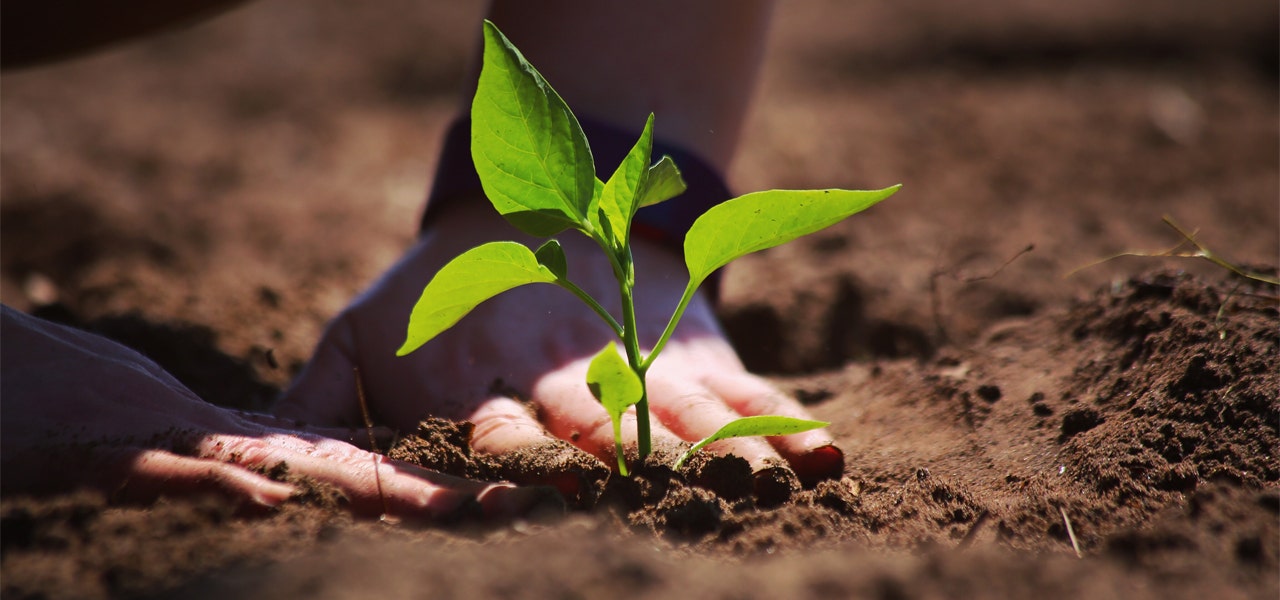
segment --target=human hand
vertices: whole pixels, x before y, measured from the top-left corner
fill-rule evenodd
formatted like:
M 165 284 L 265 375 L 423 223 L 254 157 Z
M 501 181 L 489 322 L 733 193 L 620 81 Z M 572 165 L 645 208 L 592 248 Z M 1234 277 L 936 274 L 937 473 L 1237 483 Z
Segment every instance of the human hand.
M 480 452 L 501 455 L 565 440 L 612 466 L 614 449 L 610 418 L 586 388 L 585 375 L 591 356 L 613 337 L 608 327 L 589 309 L 557 286 L 527 285 L 488 300 L 454 326 L 406 358 L 394 356 L 404 339 L 408 315 L 430 276 L 455 255 L 487 241 L 510 238 L 537 245 L 509 226 L 482 201 L 451 205 L 399 263 L 331 323 L 311 362 L 276 409 L 278 415 L 326 424 L 354 424 L 360 421 L 354 372 L 358 367 L 368 402 L 386 424 L 408 432 L 426 415 L 473 422 L 473 447 Z M 745 369 L 721 332 L 707 299 L 700 295 L 689 305 L 680 326 L 647 376 L 654 448 L 660 451 L 703 438 L 736 417 L 767 414 L 811 418 L 800 405 Z M 759 477 L 789 465 L 804 482 L 841 475 L 844 456 L 824 429 L 779 438 L 738 438 L 715 443 L 709 450 L 743 457 Z M 683 291 L 688 277 L 678 256 L 654 244 L 635 239 L 637 321 L 643 342 L 655 343 Z M 569 278 L 616 313 L 618 293 L 609 263 L 590 240 L 568 232 L 559 238 L 569 259 Z M 622 428 L 627 446 L 635 443 L 634 411 L 625 417 Z M 544 479 L 572 495 L 570 479 Z
M 142 500 L 170 494 L 218 492 L 251 506 L 277 506 L 298 491 L 293 485 L 272 480 L 260 474 L 284 462 L 291 473 L 329 484 L 345 494 L 353 512 L 370 515 L 388 514 L 405 517 L 447 518 L 478 513 L 493 517 L 523 513 L 546 496 L 545 490 L 476 482 L 436 473 L 370 453 L 339 439 L 367 438 L 364 431 L 299 426 L 278 417 L 225 410 L 202 401 L 154 363 L 128 348 L 94 335 L 31 317 L 2 306 L 4 374 L 0 387 L 4 399 L 0 421 L 5 494 L 63 491 L 85 486 L 101 489 L 120 499 Z

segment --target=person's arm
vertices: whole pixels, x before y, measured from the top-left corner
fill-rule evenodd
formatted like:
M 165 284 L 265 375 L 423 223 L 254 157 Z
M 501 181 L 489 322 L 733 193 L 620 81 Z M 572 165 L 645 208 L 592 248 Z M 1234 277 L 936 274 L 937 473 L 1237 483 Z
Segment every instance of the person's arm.
M 174 27 L 192 23 L 242 4 L 245 0 L 8 0 L 3 4 L 3 18 L 0 22 L 0 69 L 18 68 L 69 57 L 111 44 Z
M 691 222 L 710 207 L 731 197 L 724 175 L 734 154 L 763 54 L 772 2 L 754 0 L 739 2 L 708 1 L 685 5 L 670 0 L 637 5 L 558 0 L 535 3 L 500 1 L 493 4 L 489 16 L 514 41 L 573 108 L 587 135 L 598 171 L 606 178 L 632 147 L 649 113 L 657 113 L 653 157 L 668 155 L 678 164 L 689 187 L 679 200 L 645 208 L 635 216 L 636 234 L 678 248 Z M 424 231 L 430 229 L 438 216 L 458 202 L 482 200 L 483 192 L 471 162 L 469 108 L 481 60 L 476 56 L 462 114 L 448 131 L 422 223 Z
M 490 7 L 489 18 L 513 41 L 578 115 L 601 120 L 638 133 L 649 113 L 657 113 L 655 137 L 680 146 L 702 157 L 722 173 L 729 167 L 738 143 L 765 49 L 767 31 L 773 2 L 758 0 L 718 0 L 706 1 L 662 0 L 639 3 L 613 2 L 497 0 Z
M 377 456 L 339 439 L 355 441 L 365 437 L 352 431 L 305 426 L 276 417 L 235 412 L 203 402 L 153 362 L 131 350 L 99 336 L 32 317 L 0 305 L 0 355 L 3 359 L 0 412 L 0 494 L 48 494 L 84 488 L 98 489 L 117 500 L 144 501 L 163 495 L 218 492 L 251 507 L 276 507 L 298 491 L 292 484 L 272 480 L 262 474 L 283 463 L 291 473 L 331 485 L 348 497 L 353 512 L 374 516 L 384 513 L 411 518 L 448 518 L 460 514 L 499 516 L 520 514 L 549 497 L 545 490 L 466 481 Z
M 347 497 L 353 512 L 376 515 L 386 511 L 405 517 L 450 517 L 461 513 L 506 516 L 519 514 L 548 499 L 547 490 L 468 481 L 383 458 L 355 447 L 366 438 L 348 430 L 310 426 L 273 416 L 230 411 L 202 401 L 151 361 L 125 347 L 95 335 L 36 319 L 5 306 L 0 307 L 0 396 L 1 494 L 53 493 L 86 487 L 100 489 L 115 498 L 145 500 L 159 495 L 218 492 L 253 506 L 275 506 L 297 491 L 293 485 L 268 479 L 261 473 L 285 463 L 292 473 L 332 485 Z M 240 3 L 226 0 L 114 1 L 19 0 L 4 3 L 1 62 L 6 67 L 51 60 L 195 19 Z

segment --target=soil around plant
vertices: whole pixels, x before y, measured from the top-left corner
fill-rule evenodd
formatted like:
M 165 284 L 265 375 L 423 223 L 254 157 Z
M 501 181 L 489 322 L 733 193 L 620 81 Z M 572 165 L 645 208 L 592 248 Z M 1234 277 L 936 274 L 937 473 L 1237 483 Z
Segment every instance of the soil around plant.
M 928 0 L 912 3 L 782 2 L 751 123 L 731 180 L 737 189 L 906 185 L 895 199 L 822 233 L 735 263 L 724 274 L 719 315 L 745 362 L 831 425 L 847 465 L 840 478 L 802 484 L 784 470 L 760 480 L 738 458 L 698 456 L 680 473 L 652 460 L 627 479 L 565 444 L 500 458 L 472 451 L 469 425 L 429 418 L 387 450 L 390 456 L 461 476 L 555 487 L 566 504 L 513 522 L 390 523 L 350 517 L 341 495 L 277 467 L 267 473 L 306 490 L 276 511 L 245 515 L 218 497 L 168 498 L 137 506 L 93 492 L 0 496 L 0 595 L 6 598 L 444 597 L 1041 598 L 1276 598 L 1280 581 L 1280 290 L 1194 259 L 1120 257 L 1063 277 L 1077 267 L 1129 250 L 1162 251 L 1181 241 L 1160 219 L 1168 214 L 1216 252 L 1273 277 L 1280 262 L 1280 120 L 1275 3 L 1243 2 L 1214 7 L 1153 1 L 1034 6 L 993 0 L 959 7 Z M 118 339 L 151 356 L 208 401 L 262 411 L 305 362 L 326 321 L 394 260 L 411 239 L 442 134 L 456 106 L 478 8 L 283 1 L 257 4 L 216 20 L 89 58 L 4 76 L 0 154 L 0 298 L 7 304 Z

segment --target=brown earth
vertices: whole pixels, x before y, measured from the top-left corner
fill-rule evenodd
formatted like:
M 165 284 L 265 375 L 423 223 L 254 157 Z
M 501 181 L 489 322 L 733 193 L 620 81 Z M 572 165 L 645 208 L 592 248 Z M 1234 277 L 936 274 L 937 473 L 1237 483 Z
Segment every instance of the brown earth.
M 830 598 L 834 597 L 1273 598 L 1280 594 L 1280 321 L 1275 290 L 1193 259 L 1123 258 L 1062 277 L 1074 268 L 1128 249 L 1160 251 L 1180 240 L 1160 219 L 1169 214 L 1213 250 L 1272 275 L 1280 258 L 1280 98 L 1277 93 L 1277 7 L 1267 2 L 952 3 L 923 0 L 899 3 L 783 2 L 765 75 L 733 181 L 737 188 L 906 185 L 894 199 L 823 234 L 739 261 L 725 274 L 722 316 L 747 362 L 830 421 L 848 460 L 844 478 L 764 503 L 745 491 L 734 460 L 712 461 L 714 493 L 658 468 L 635 480 L 612 480 L 564 517 L 546 514 L 504 525 L 397 526 L 350 519 L 337 498 L 319 493 L 265 517 L 243 518 L 215 499 L 166 499 L 149 506 L 114 505 L 96 494 L 0 499 L 0 583 L 4 597 L 653 597 Z M 306 360 L 324 322 L 394 259 L 411 238 L 441 134 L 453 112 L 478 13 L 468 5 L 267 1 L 190 29 L 69 63 L 4 75 L 0 156 L 0 295 L 5 303 L 100 330 L 148 352 L 209 401 L 261 410 Z M 422 460 L 453 472 L 499 477 L 504 467 L 468 453 L 464 429 L 435 423 L 396 451 L 433 448 Z

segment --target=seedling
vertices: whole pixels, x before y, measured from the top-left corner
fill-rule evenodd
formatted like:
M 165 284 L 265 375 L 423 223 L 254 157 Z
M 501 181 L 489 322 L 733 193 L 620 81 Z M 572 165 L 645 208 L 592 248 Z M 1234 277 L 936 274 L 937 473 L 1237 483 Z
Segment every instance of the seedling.
M 482 302 L 512 288 L 533 283 L 557 284 L 582 300 L 609 326 L 623 346 L 611 341 L 595 355 L 589 366 L 586 385 L 611 416 L 619 472 L 628 474 L 622 444 L 621 417 L 634 405 L 640 461 L 651 453 L 650 421 L 644 376 L 673 333 L 699 286 L 715 271 L 742 255 L 770 248 L 834 224 L 892 195 L 900 186 L 873 191 L 817 190 L 755 192 L 721 203 L 699 217 L 686 234 L 683 248 L 690 279 L 663 333 L 647 353 L 640 347 L 633 293 L 635 274 L 629 237 L 633 217 L 640 208 L 671 199 L 687 189 L 679 170 L 669 156 L 651 162 L 654 117 L 650 115 L 636 144 L 607 181 L 599 180 L 584 132 L 564 101 L 493 23 L 485 21 L 482 71 L 472 106 L 471 152 L 485 193 L 498 212 L 521 231 L 544 239 L 574 229 L 597 243 L 608 258 L 620 289 L 621 320 L 567 278 L 567 259 L 559 243 L 551 238 L 535 250 L 514 241 L 491 242 L 466 251 L 442 267 L 428 284 L 411 312 L 406 339 L 396 355 L 405 356 L 452 326 Z M 674 464 L 677 469 L 689 456 L 709 443 L 730 437 L 787 435 L 821 427 L 828 423 L 777 416 L 739 418 L 694 446 Z
M 1198 230 L 1189 232 L 1179 226 L 1170 216 L 1166 215 L 1161 220 L 1183 238 L 1181 242 L 1169 249 L 1158 252 L 1149 252 L 1133 251 L 1119 253 L 1076 268 L 1067 273 L 1067 277 L 1085 269 L 1122 257 L 1168 257 L 1204 259 L 1238 276 L 1273 286 L 1280 286 L 1280 278 L 1253 271 L 1228 261 L 1196 239 Z M 1193 252 L 1182 249 L 1189 244 L 1197 250 Z

